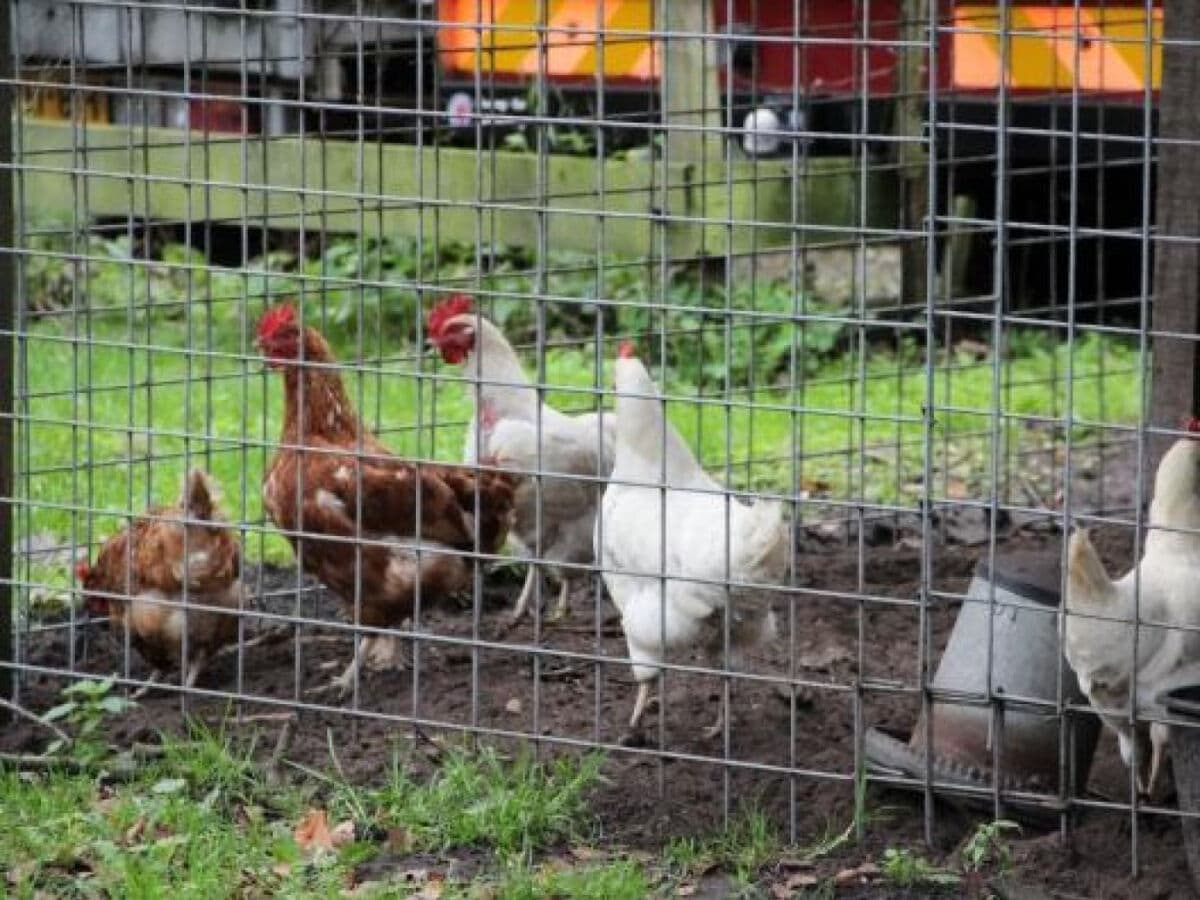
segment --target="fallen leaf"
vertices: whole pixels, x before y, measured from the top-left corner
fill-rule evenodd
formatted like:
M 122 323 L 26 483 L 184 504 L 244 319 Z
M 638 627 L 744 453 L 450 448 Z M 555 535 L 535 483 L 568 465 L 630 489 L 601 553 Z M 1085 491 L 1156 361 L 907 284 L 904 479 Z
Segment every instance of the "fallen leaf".
M 522 704 L 519 698 L 513 697 L 505 705 L 505 710 L 510 713 L 515 714 L 520 714 L 522 711 Z
M 853 659 L 853 653 L 849 648 L 835 643 L 829 643 L 801 653 L 796 660 L 802 668 L 818 670 L 824 670 L 837 663 Z
M 386 848 L 390 851 L 396 853 L 404 853 L 409 851 L 412 847 L 414 843 L 412 836 L 408 830 L 403 828 L 392 828 L 387 831 L 385 842 Z
M 697 891 L 697 885 L 692 882 L 682 882 L 676 886 L 675 892 L 676 896 L 683 897 L 693 896 Z
M 355 826 L 353 821 L 349 820 L 345 820 L 334 827 L 330 833 L 331 847 L 336 848 L 355 841 Z
M 124 833 L 124 842 L 127 844 L 133 844 L 138 842 L 145 832 L 147 823 L 145 815 L 141 815 Z
M 287 878 L 290 874 L 293 866 L 289 863 L 278 863 L 272 867 L 272 872 L 280 878 Z
M 605 854 L 601 851 L 595 848 L 584 846 L 575 846 L 570 848 L 570 853 L 578 860 L 584 862 L 589 862 L 604 858 Z
M 341 897 L 357 897 L 371 894 L 374 890 L 384 887 L 384 882 L 376 880 L 368 880 L 359 883 L 349 888 L 341 890 Z
M 293 833 L 296 841 L 301 850 L 310 854 L 315 854 L 324 850 L 332 850 L 334 846 L 328 825 L 326 812 L 321 809 L 311 809 L 296 827 Z
M 187 784 L 186 780 L 181 778 L 170 778 L 158 781 L 151 788 L 152 793 L 162 795 L 176 793 L 185 788 Z
M 860 875 L 867 877 L 878 877 L 881 873 L 880 867 L 873 862 L 868 861 L 860 865 L 858 868 Z
M 951 499 L 966 499 L 969 495 L 969 488 L 965 481 L 955 478 L 950 478 L 946 484 L 946 496 Z
M 857 880 L 859 876 L 857 867 L 856 868 L 844 869 L 836 873 L 834 880 L 835 884 L 839 886 L 845 886 Z

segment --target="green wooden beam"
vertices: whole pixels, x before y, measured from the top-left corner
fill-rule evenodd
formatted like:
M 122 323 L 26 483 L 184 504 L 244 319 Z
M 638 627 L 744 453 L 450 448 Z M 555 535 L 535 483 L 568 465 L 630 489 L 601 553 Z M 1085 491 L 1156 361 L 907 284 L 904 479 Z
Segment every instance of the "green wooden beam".
M 533 247 L 544 216 L 551 250 L 595 252 L 601 227 L 607 254 L 636 258 L 666 252 L 675 258 L 787 246 L 795 233 L 800 241 L 827 241 L 846 236 L 821 230 L 831 227 L 886 226 L 895 223 L 895 188 L 886 172 L 870 174 L 866 216 L 858 215 L 859 169 L 849 158 L 814 158 L 798 177 L 789 161 L 738 162 L 729 173 L 706 184 L 695 183 L 693 166 L 645 159 L 605 159 L 551 155 L 545 162 L 545 185 L 539 190 L 539 162 L 533 154 L 498 151 L 479 157 L 472 148 L 363 144 L 351 140 L 281 137 L 243 143 L 239 138 L 188 136 L 181 131 L 25 120 L 19 138 L 19 168 L 27 220 L 84 225 L 95 218 L 132 216 L 141 219 L 264 223 L 278 229 L 324 229 L 332 233 L 384 233 L 472 243 L 480 241 Z M 793 178 L 803 179 L 797 211 L 804 221 L 793 221 Z

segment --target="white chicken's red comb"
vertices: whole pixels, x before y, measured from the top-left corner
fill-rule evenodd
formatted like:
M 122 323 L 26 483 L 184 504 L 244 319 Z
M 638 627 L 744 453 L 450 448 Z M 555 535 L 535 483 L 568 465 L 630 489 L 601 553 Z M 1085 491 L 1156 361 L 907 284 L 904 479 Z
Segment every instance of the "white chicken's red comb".
M 427 320 L 427 334 L 431 337 L 438 337 L 447 322 L 454 317 L 472 312 L 473 308 L 472 298 L 464 294 L 454 294 L 435 306 L 431 311 Z
M 258 338 L 268 338 L 283 326 L 294 323 L 296 315 L 295 308 L 289 303 L 282 303 L 268 309 L 261 318 L 258 329 Z
M 636 354 L 636 349 L 633 342 L 627 340 L 621 342 L 618 348 L 618 358 L 623 359 L 628 359 L 635 358 Z

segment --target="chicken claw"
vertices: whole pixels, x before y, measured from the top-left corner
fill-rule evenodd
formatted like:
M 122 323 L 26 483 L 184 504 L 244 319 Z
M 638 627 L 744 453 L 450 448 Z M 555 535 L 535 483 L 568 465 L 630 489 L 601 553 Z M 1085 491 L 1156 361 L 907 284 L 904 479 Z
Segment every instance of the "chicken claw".
M 644 714 L 652 699 L 650 692 L 650 682 L 646 681 L 639 684 L 633 712 L 630 719 L 629 726 L 632 729 L 637 729 Z
M 547 616 L 547 620 L 553 622 L 559 622 L 568 618 L 570 614 L 570 583 L 568 579 L 564 578 L 561 584 L 556 604 L 552 612 Z
M 538 574 L 537 564 L 529 563 L 527 571 L 526 579 L 513 611 L 512 618 L 514 622 L 521 620 L 524 616 L 527 610 L 530 599 L 535 591 L 535 586 Z

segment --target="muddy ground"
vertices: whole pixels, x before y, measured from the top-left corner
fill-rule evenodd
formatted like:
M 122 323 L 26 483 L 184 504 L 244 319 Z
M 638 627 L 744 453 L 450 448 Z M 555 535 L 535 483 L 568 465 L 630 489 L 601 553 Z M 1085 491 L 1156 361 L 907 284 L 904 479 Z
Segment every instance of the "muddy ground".
M 765 681 L 738 683 L 728 742 L 700 734 L 716 715 L 721 685 L 712 675 L 668 672 L 666 715 L 650 714 L 647 739 L 639 746 L 624 745 L 635 690 L 626 665 L 603 661 L 626 652 L 614 609 L 606 598 L 578 591 L 568 623 L 507 626 L 518 575 L 502 571 L 488 575 L 477 622 L 470 608 L 425 609 L 420 616 L 416 672 L 370 672 L 361 681 L 355 716 L 329 694 L 309 694 L 343 667 L 352 649 L 348 632 L 311 625 L 286 638 L 219 659 L 200 681 L 206 694 L 190 697 L 186 713 L 214 723 L 233 712 L 230 696 L 241 693 L 243 716 L 279 713 L 297 696 L 310 705 L 302 715 L 288 758 L 317 768 L 329 767 L 329 731 L 348 777 L 366 782 L 378 777 L 396 745 L 427 745 L 445 735 L 476 729 L 484 742 L 537 742 L 541 753 L 571 753 L 580 745 L 597 742 L 608 748 L 607 782 L 594 793 L 595 837 L 605 846 L 658 853 L 671 836 L 708 834 L 723 825 L 725 810 L 752 803 L 767 811 L 783 833 L 804 845 L 849 823 L 853 812 L 855 696 L 861 696 L 862 723 L 907 732 L 916 719 L 921 544 L 912 522 L 885 520 L 864 528 L 861 545 L 855 527 L 808 527 L 797 533 L 797 591 L 780 605 L 782 638 L 774 647 L 745 661 L 747 671 L 778 676 L 792 673 L 800 685 L 794 690 Z M 1127 811 L 1087 809 L 1074 812 L 1064 838 L 1057 819 L 1042 826 L 1027 824 L 1013 843 L 1017 878 L 1055 897 L 1193 897 L 1178 821 L 1167 815 L 1143 813 L 1137 823 L 1140 877 L 1131 876 L 1131 817 Z M 937 861 L 955 859 L 962 842 L 989 815 L 939 803 L 934 815 L 934 848 L 924 850 L 922 798 L 902 790 L 873 784 L 866 803 L 871 815 L 865 846 L 851 844 L 816 867 L 822 876 L 879 857 L 885 847 L 914 846 Z M 963 593 L 987 545 L 987 523 L 943 517 L 932 548 L 934 592 Z M 295 571 L 249 571 L 259 611 L 339 622 L 337 600 L 310 583 L 298 591 Z M 33 634 L 25 647 L 25 663 L 52 671 L 26 673 L 21 701 L 37 710 L 55 703 L 71 660 L 64 631 Z M 184 711 L 179 694 L 158 690 L 114 726 L 113 739 L 127 742 L 182 728 Z M 998 551 L 1060 553 L 1061 535 L 1044 520 L 1005 515 L 996 539 Z M 1111 734 L 1104 734 L 1097 750 L 1088 789 L 1092 797 L 1122 801 L 1128 798 L 1128 780 Z M 112 637 L 95 631 L 76 644 L 75 670 L 101 674 L 124 671 L 123 649 Z M 1133 530 L 1108 525 L 1094 534 L 1111 571 L 1122 571 L 1132 556 Z M 959 604 L 941 599 L 931 619 L 935 653 L 942 649 Z M 45 736 L 18 726 L 0 737 L 3 749 L 34 750 Z M 891 887 L 845 887 L 841 896 L 900 896 Z M 247 638 L 271 624 L 247 618 Z M 129 674 L 144 678 L 148 670 L 134 655 Z M 268 720 L 244 727 L 272 732 L 280 726 Z M 1162 805 L 1174 808 L 1174 793 L 1169 787 Z M 779 883 L 779 871 L 767 873 L 767 884 Z M 1128 479 L 1108 487 L 1112 498 Z

